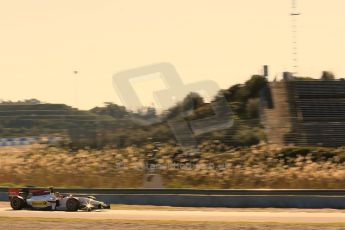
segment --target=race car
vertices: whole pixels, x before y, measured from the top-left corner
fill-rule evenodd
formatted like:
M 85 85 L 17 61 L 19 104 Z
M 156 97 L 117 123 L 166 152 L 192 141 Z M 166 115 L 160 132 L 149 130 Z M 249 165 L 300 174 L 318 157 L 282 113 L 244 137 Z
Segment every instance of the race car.
M 53 188 L 46 189 L 24 188 L 10 188 L 8 192 L 9 196 L 10 204 L 13 210 L 29 209 L 34 210 L 39 210 L 64 211 L 75 212 L 79 210 L 91 211 L 98 209 L 110 209 L 110 205 L 103 203 L 105 202 L 97 201 L 95 197 L 91 196 L 83 196 L 63 195 L 58 192 L 54 192 Z

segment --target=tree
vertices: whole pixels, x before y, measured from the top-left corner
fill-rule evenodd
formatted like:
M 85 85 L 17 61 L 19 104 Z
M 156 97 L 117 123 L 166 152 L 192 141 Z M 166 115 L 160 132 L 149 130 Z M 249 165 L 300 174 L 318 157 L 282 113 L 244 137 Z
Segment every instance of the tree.
M 194 111 L 199 108 L 205 105 L 204 99 L 197 93 L 193 92 L 191 92 L 182 100 L 183 101 L 176 104 L 176 105 L 168 109 L 163 115 L 164 119 L 173 119 L 181 115 L 184 116 L 193 114 Z
M 332 72 L 328 71 L 323 71 L 322 73 L 321 80 L 334 80 L 335 78 L 334 74 Z
M 252 98 L 260 96 L 259 95 L 261 90 L 265 87 L 267 83 L 267 79 L 265 77 L 258 75 L 253 75 L 250 80 L 246 81 L 245 84 L 245 85 L 247 89 L 249 94 L 248 97 Z
M 192 92 L 191 92 L 183 99 L 182 104 L 182 111 L 186 112 L 192 110 L 194 110 L 198 108 L 204 104 L 204 100 L 198 93 Z
M 117 105 L 111 102 L 104 102 L 105 106 L 103 107 L 96 107 L 90 110 L 92 112 L 99 115 L 107 115 L 111 116 L 115 118 L 122 118 L 129 114 L 128 113 L 125 107 Z

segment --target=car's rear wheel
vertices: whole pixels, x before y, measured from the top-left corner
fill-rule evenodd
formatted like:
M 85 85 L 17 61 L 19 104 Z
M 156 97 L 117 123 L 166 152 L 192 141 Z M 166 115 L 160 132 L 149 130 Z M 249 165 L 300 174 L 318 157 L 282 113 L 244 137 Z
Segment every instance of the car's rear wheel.
M 23 199 L 22 199 L 18 197 L 14 197 L 10 199 L 12 200 L 11 201 L 10 203 L 13 210 L 19 210 L 23 209 L 24 205 L 24 203 Z
M 66 202 L 66 207 L 67 211 L 71 212 L 75 212 L 78 211 L 79 207 L 79 201 L 77 199 L 73 198 L 69 198 Z

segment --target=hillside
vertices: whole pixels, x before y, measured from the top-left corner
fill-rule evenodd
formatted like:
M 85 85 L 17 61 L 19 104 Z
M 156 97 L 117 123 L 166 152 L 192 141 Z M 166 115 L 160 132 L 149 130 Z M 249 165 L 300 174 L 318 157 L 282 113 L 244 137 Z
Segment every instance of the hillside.
M 191 92 L 185 99 L 161 114 L 156 114 L 155 108 L 149 108 L 145 111 L 135 112 L 128 111 L 125 107 L 108 102 L 102 107 L 96 107 L 88 111 L 79 110 L 63 104 L 38 104 L 36 99 L 33 104 L 12 102 L 0 103 L 0 137 L 18 137 L 48 135 L 56 135 L 63 136 L 65 140 L 61 145 L 77 148 L 89 147 L 94 148 L 102 148 L 108 145 L 120 147 L 156 142 L 172 143 L 176 142 L 175 138 L 169 124 L 177 119 L 183 119 L 188 122 L 214 116 L 212 106 L 218 101 L 220 96 L 224 96 L 231 109 L 231 114 L 223 114 L 234 121 L 234 125 L 228 129 L 195 136 L 196 140 L 200 142 L 204 140 L 217 140 L 228 145 L 239 146 L 257 144 L 264 138 L 258 115 L 259 99 L 261 89 L 265 87 L 266 80 L 263 76 L 254 75 L 242 85 L 235 85 L 227 89 L 219 91 L 218 95 L 209 103 L 205 103 L 203 98 L 196 93 Z M 142 123 L 153 118 L 160 121 L 149 125 Z

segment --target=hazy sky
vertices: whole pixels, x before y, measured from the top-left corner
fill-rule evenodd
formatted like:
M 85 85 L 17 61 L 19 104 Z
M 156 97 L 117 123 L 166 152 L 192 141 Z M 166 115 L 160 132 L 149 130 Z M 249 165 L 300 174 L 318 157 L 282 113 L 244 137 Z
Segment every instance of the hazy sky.
M 271 68 L 271 79 L 283 71 L 291 70 L 291 38 L 290 9 L 291 0 L 54 0 L 0 0 L 0 76 L 1 80 L 0 90 L 2 99 L 18 100 L 28 98 L 36 98 L 47 102 L 64 103 L 86 109 L 99 105 L 106 101 L 120 102 L 112 86 L 112 75 L 117 72 L 158 62 L 169 62 L 176 67 L 184 82 L 189 83 L 209 79 L 216 81 L 222 88 L 226 88 L 232 84 L 244 82 L 250 75 L 259 73 L 262 65 L 267 63 Z M 345 66 L 342 59 L 345 52 L 345 0 L 299 0 L 299 8 L 302 14 L 299 19 L 299 52 L 300 74 L 310 76 L 319 76 L 322 70 L 332 70 L 339 76 L 345 76 Z M 151 88 L 162 89 L 163 85 L 158 79 L 144 82 L 136 85 L 145 104 L 152 104 Z M 78 100 L 75 99 L 75 84 L 73 70 L 78 70 Z

